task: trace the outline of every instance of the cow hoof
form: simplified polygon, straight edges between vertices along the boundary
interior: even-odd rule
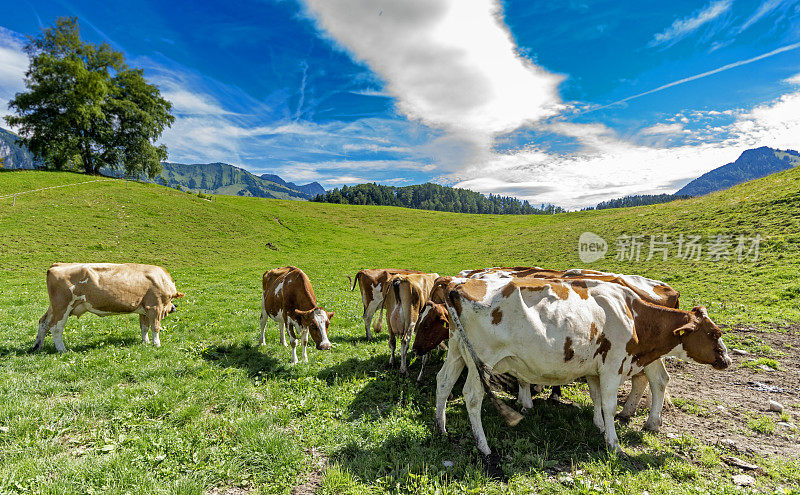
[[[660,425],[652,424],[646,421],[642,428],[645,432],[646,431],[653,433],[658,433],[660,430]]]
[[[527,407],[522,406],[520,410],[521,414],[525,415],[526,414],[531,410]]]
[[[481,458],[485,466],[488,477],[495,480],[506,481],[507,479],[499,464],[500,459],[500,455],[497,453],[490,453],[489,455],[481,454]]]

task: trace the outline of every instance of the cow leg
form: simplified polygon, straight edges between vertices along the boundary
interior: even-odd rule
[[[161,317],[162,311],[157,309],[153,309],[148,311],[150,320],[153,337],[152,338],[152,342],[155,347],[161,347],[160,338],[160,327]]]
[[[143,344],[150,344],[150,340],[148,332],[150,325],[150,321],[147,315],[139,315],[140,326],[141,334],[141,339]]]
[[[294,329],[294,325],[291,323],[289,323],[289,331],[288,329],[290,343],[292,350],[292,356],[291,360],[292,364],[297,364],[298,360],[296,350],[297,344],[297,340]]]
[[[300,339],[302,347],[302,354],[303,362],[308,362],[307,349],[309,330],[307,329],[301,332],[301,337]]]
[[[415,324],[411,323],[408,328],[402,335],[400,354],[401,363],[400,368],[400,373],[408,375],[407,364],[407,353],[410,341],[413,334]]]
[[[394,365],[395,359],[396,343],[396,339],[395,334],[391,331],[391,327],[390,325],[389,340],[389,345],[391,352],[389,363],[391,365],[389,366]]]
[[[41,349],[45,338],[47,333],[50,329],[52,321],[52,309],[48,308],[47,312],[40,318],[36,341],[35,342],[32,351],[37,351]]]
[[[619,419],[623,421],[628,421],[634,414],[645,392],[647,384],[647,376],[643,373],[639,373],[631,377],[631,390],[621,411],[618,416]]]
[[[600,383],[598,375],[592,375],[590,376],[586,376],[587,386],[588,384],[589,394],[593,404],[593,423],[601,432],[605,431],[605,424],[602,411],[602,403],[600,395]]]
[[[465,362],[461,355],[460,350],[458,345],[451,345],[444,364],[437,375],[436,410],[436,419],[440,432],[446,436],[446,422],[445,413],[447,400],[456,382],[460,376],[465,366]]]
[[[57,322],[51,329],[55,345],[58,352],[62,353],[66,351],[65,346],[63,342],[63,333],[66,321],[70,313],[66,313],[61,321]]]
[[[491,453],[482,425],[481,412],[481,407],[485,392],[482,386],[476,368],[468,367],[468,375],[463,390],[465,402],[472,429],[477,445],[479,451],[488,457]]]
[[[371,324],[375,313],[379,305],[376,300],[372,300],[369,304],[365,305],[365,309],[363,315],[363,319],[365,327],[365,331],[367,340],[373,340],[373,336],[371,330]]]
[[[561,387],[559,386],[552,386],[551,389],[551,394],[548,399],[550,401],[559,402],[561,397]]]
[[[262,308],[260,319],[260,336],[259,345],[266,345],[265,336],[265,329],[268,320],[268,316]],[[282,326],[279,322],[279,327],[283,327]]]
[[[419,383],[421,381],[423,374],[425,365],[427,361],[429,354],[428,352],[421,357],[421,363],[420,370],[418,376],[416,380]]]
[[[669,375],[664,366],[662,361],[658,359],[644,368],[645,373],[650,386],[652,396],[650,412],[647,420],[643,426],[643,429],[654,432],[658,432],[662,423],[661,413],[663,408],[666,389],[669,379]]]
[[[530,410],[533,406],[531,392],[531,387],[530,383],[518,379],[519,388],[518,397],[518,401],[521,406],[523,410]]]
[[[617,453],[624,453],[619,444],[614,421],[615,415],[617,408],[617,392],[620,384],[619,375],[614,374],[600,375],[600,386],[599,391],[602,404],[602,413],[605,426],[605,440],[608,448]]]

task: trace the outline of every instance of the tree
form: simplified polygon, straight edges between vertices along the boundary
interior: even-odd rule
[[[172,104],[162,97],[158,88],[144,79],[142,70],[130,68],[125,64],[123,54],[114,50],[106,43],[96,45],[81,40],[77,18],[58,18],[53,27],[45,28],[38,38],[30,37],[25,49],[30,61],[25,80],[27,90],[19,93],[9,103],[9,108],[15,111],[15,115],[6,117],[6,122],[18,130],[23,144],[49,168],[82,170],[90,174],[98,174],[101,168],[123,169],[128,176],[143,173],[153,179],[161,170],[160,162],[167,158],[167,147],[153,144],[175,120],[171,113]]]

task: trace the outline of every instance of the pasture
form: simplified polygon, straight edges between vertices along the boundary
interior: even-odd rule
[[[742,470],[729,464],[730,455],[754,464],[755,489],[767,492],[799,490],[800,346],[800,167],[706,197],[655,206],[540,216],[465,215],[384,207],[362,207],[221,196],[209,200],[157,185],[110,180],[40,191],[0,201],[0,492],[91,493],[339,493],[738,493],[731,478]],[[665,281],[681,292],[681,308],[706,305],[712,318],[725,328],[728,345],[746,351],[727,372],[672,362],[670,391],[677,409],[666,413],[661,434],[643,433],[644,405],[630,425],[617,425],[628,459],[606,453],[602,435],[595,430],[585,383],[564,387],[564,404],[548,404],[541,395],[520,425],[509,429],[486,401],[483,422],[491,448],[499,453],[503,479],[489,479],[478,454],[457,384],[448,411],[449,438],[443,438],[434,428],[435,375],[443,357],[432,356],[421,386],[412,380],[420,364],[411,359],[409,380],[389,366],[386,332],[373,343],[365,342],[360,295],[350,291],[346,276],[366,267],[412,268],[445,274],[493,265],[590,268],[639,274]],[[163,320],[160,349],[141,345],[137,316],[70,318],[63,338],[70,352],[58,355],[49,335],[40,354],[29,354],[39,319],[47,307],[44,272],[55,261],[152,263],[165,267],[186,297],[178,301],[179,311]],[[329,332],[333,351],[310,350],[308,364],[290,365],[290,350],[279,345],[276,324],[267,325],[267,346],[257,346],[262,273],[267,269],[290,264],[301,268],[310,276],[320,305],[336,313]],[[620,235],[758,235],[762,236],[758,261],[662,259],[616,260],[613,241]],[[0,196],[27,190],[86,181],[87,176],[52,172],[1,172]],[[612,246],[606,259],[586,264],[578,260],[577,239],[584,230],[597,233]],[[770,397],[787,407],[782,415],[765,411]],[[753,383],[782,388],[783,393],[753,389]]]

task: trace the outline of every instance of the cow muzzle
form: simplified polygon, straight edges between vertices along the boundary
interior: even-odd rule
[[[329,350],[332,348],[332,344],[331,343],[326,341],[321,343],[316,346],[318,350]]]
[[[727,368],[732,364],[732,360],[728,354],[727,354],[717,359],[712,366],[715,369],[719,370],[723,370]]]

